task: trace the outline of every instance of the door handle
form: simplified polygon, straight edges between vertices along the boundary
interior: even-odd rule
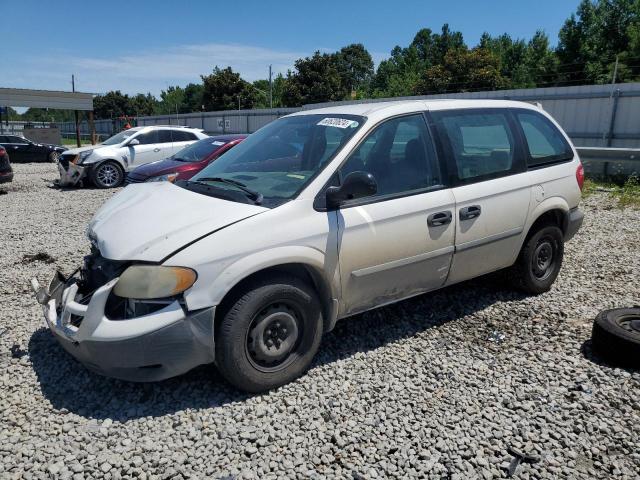
[[[460,209],[459,214],[460,220],[467,220],[475,218],[480,216],[481,212],[481,207],[478,205],[471,205],[473,206],[464,207]]]
[[[154,151],[155,152],[159,152],[160,150],[160,148],[154,148],[153,152]]]
[[[452,222],[452,213],[449,211],[442,211],[444,212],[439,212],[429,215],[427,219],[428,226],[432,227],[446,225]]]

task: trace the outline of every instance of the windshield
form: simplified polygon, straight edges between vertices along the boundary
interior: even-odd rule
[[[238,182],[263,196],[265,206],[275,206],[297,195],[355,133],[365,121],[364,117],[338,114],[330,115],[309,114],[282,118],[271,123],[250,136],[193,177],[192,181],[210,182],[206,178],[222,178]],[[212,182],[217,187],[226,188],[222,183]]]
[[[197,162],[202,160],[223,146],[227,142],[225,141],[217,140],[213,138],[207,138],[189,145],[176,153],[174,156],[175,160],[186,162]]]
[[[111,137],[102,143],[104,145],[114,145],[119,144],[123,142],[130,137],[136,133],[138,132],[136,131],[127,130],[119,133]]]

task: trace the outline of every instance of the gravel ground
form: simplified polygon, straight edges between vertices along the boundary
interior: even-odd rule
[[[519,466],[517,478],[640,478],[640,373],[613,368],[592,355],[589,342],[592,318],[603,308],[640,304],[640,210],[619,210],[608,197],[596,193],[585,201],[586,225],[566,249],[565,266],[551,293],[529,298],[513,292],[497,278],[481,279],[364,314],[339,324],[324,340],[314,365],[305,377],[266,395],[242,395],[224,383],[213,366],[201,367],[181,377],[150,385],[121,382],[91,374],[61,349],[46,329],[27,285],[32,275],[47,279],[55,265],[70,273],[88,249],[83,230],[91,215],[113,192],[90,190],[59,191],[46,186],[56,175],[53,165],[15,165],[15,181],[0,198],[0,478],[316,478],[500,478],[511,458],[509,446],[541,456],[539,464]],[[45,253],[37,259],[24,256]]]

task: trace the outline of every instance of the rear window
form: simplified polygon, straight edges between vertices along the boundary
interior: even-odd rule
[[[573,158],[573,153],[569,144],[564,137],[552,123],[544,116],[534,112],[521,113],[517,113],[516,116],[522,128],[525,137],[529,152],[527,163],[529,167],[534,167],[556,162],[569,160]]]
[[[461,110],[449,112],[434,112],[433,116],[440,132],[448,141],[459,179],[465,181],[472,181],[485,178],[502,176],[511,173],[514,167],[515,143],[506,114],[502,112],[465,111]]]

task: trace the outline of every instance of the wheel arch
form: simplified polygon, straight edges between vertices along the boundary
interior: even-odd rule
[[[567,228],[570,208],[566,201],[560,197],[554,197],[546,200],[538,205],[532,212],[528,226],[525,230],[526,234],[523,238],[523,243],[543,225],[551,224],[559,227],[564,234]]]

